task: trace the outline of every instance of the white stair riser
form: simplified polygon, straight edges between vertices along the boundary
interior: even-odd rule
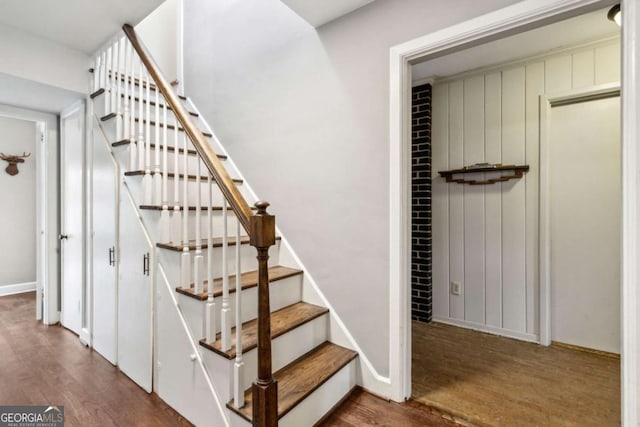
[[[167,275],[171,283],[178,284],[180,280],[180,269],[182,252],[173,251],[159,248],[157,249],[159,258],[165,267]],[[241,268],[243,272],[249,271],[257,269],[256,249],[248,244],[243,244],[241,248]],[[213,275],[220,278],[222,269],[222,248],[212,248]],[[229,251],[227,261],[227,268],[228,274],[235,274],[235,246],[229,246]],[[274,246],[270,248],[270,254],[269,265],[278,265],[278,260],[279,242]],[[204,274],[206,277],[207,263],[207,249],[203,247],[202,251],[204,270]],[[193,283],[193,264],[195,255],[195,251],[190,251],[191,267],[191,280]]]
[[[125,177],[136,201],[139,201],[142,206],[144,198],[142,183],[143,179],[142,175]],[[198,187],[196,181],[190,179],[187,184],[188,200],[189,206],[195,206],[197,199],[197,191]],[[209,204],[209,191],[208,184],[203,181],[200,185],[200,191],[201,205],[205,205]],[[217,206],[222,206],[223,200],[222,194],[218,187],[213,185],[213,198],[210,205]],[[174,203],[176,198],[174,195],[174,178],[169,177],[167,181],[168,185],[167,192],[168,198],[170,203]],[[184,180],[180,179],[178,191],[178,199],[182,204]],[[114,151],[121,165],[123,164],[123,153],[118,153]],[[238,187],[244,195],[245,190],[241,184]],[[158,204],[162,202],[153,200],[151,204]]]
[[[270,305],[271,311],[275,311],[301,301],[302,297],[301,276],[294,276],[289,278],[270,283]],[[189,326],[196,337],[204,337],[204,332],[203,328],[204,320],[204,310],[208,301],[200,301],[178,293],[178,301],[188,322]],[[257,287],[253,287],[242,292],[242,321],[245,322],[257,318]],[[222,298],[219,297],[214,299],[216,306],[216,332],[220,332],[220,311],[222,307]],[[231,321],[235,327],[235,292],[230,294]]]
[[[357,383],[358,359],[352,361],[344,367],[284,416],[279,421],[278,425],[281,427],[289,427],[312,426],[317,422],[339,402]]]
[[[274,372],[282,368],[326,341],[328,323],[326,314],[277,338],[272,341],[272,368]],[[223,373],[217,381],[216,387],[224,401],[230,401],[233,397],[233,374],[235,359],[230,360],[204,348],[203,360],[209,372],[218,372]],[[244,367],[242,390],[248,390],[257,376],[257,349],[255,348],[243,355]]]
[[[212,213],[212,230],[211,237],[217,237],[222,236],[224,228],[222,212],[214,210]],[[149,227],[153,227],[159,230],[160,224],[161,211],[152,210],[147,210],[147,213],[144,215],[148,220]],[[188,211],[188,239],[195,239],[196,231],[196,215],[195,211]],[[203,210],[200,215],[201,222],[200,227],[201,236],[204,244],[204,240],[209,236],[208,215],[207,211]],[[228,235],[235,236],[237,221],[233,212],[229,209],[227,221]],[[183,211],[180,211],[176,217],[182,221]],[[241,227],[241,236],[246,236],[247,234],[243,227]],[[169,215],[171,219],[176,214],[171,210],[169,210]],[[181,233],[176,237],[181,239]]]

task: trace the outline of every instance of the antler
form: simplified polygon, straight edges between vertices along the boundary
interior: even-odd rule
[[[13,160],[27,158],[31,156],[31,153],[22,152],[24,153],[21,155],[5,155],[4,153],[0,153],[0,159],[5,160]]]
[[[27,154],[26,152],[23,152],[23,154],[18,156],[14,156],[16,157],[23,158],[27,158],[31,156],[31,153]]]

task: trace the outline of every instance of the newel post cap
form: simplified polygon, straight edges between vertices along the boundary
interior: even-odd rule
[[[275,217],[267,212],[267,210],[269,203],[265,201],[259,201],[255,203],[255,207],[258,209],[257,213],[250,217],[250,244],[257,248],[267,248],[275,244]]]

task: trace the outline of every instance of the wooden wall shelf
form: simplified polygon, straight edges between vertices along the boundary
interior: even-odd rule
[[[465,168],[438,172],[441,176],[445,178],[447,183],[456,183],[474,185],[482,185],[493,184],[499,182],[504,182],[509,180],[522,178],[523,174],[529,170],[529,165],[490,165],[486,167],[467,167]],[[504,171],[512,171],[512,174],[484,180],[480,180],[482,181],[460,178],[454,180],[453,175],[461,175],[482,173],[501,172]]]

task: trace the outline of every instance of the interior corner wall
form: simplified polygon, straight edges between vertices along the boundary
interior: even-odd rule
[[[620,81],[620,41],[613,40],[481,72],[471,73],[434,84],[433,91],[432,155],[433,217],[433,319],[439,321],[533,341],[538,339],[539,327],[539,97],[590,86]],[[481,162],[515,165],[527,164],[530,168],[523,178],[490,185],[472,186],[445,182],[437,171],[459,168]],[[461,295],[451,295],[449,284],[454,281],[461,283]],[[497,175],[493,173],[484,175],[487,180]]]
[[[27,284],[36,282],[36,157],[36,126],[35,122],[0,115],[0,152],[9,155],[32,154],[24,162],[17,164],[19,173],[13,176],[9,175],[4,169],[9,164],[2,160],[0,175],[0,195],[2,195],[3,212],[2,217],[3,229],[0,240],[0,252],[3,266],[0,270],[0,295],[2,286]]]
[[[154,59],[169,82],[171,82],[177,79],[177,67],[178,29],[177,25],[179,0],[165,0],[162,4],[137,25],[135,28],[141,39],[150,51]]]
[[[9,26],[0,24],[0,72],[13,76],[80,93],[87,93],[89,76],[87,72],[91,61],[87,54]]]
[[[379,374],[385,376],[389,374],[389,198],[389,49],[395,45],[517,2],[513,0],[457,0],[454,8],[447,0],[379,0],[316,29],[278,0],[215,1],[185,0],[184,45],[186,95],[191,97],[249,183],[260,197],[270,202],[279,227]]]

